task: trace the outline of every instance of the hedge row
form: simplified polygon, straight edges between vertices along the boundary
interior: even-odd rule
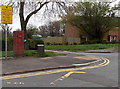
[[[53,44],[49,42],[46,43],[46,45],[74,45],[87,44],[116,44],[120,43],[120,40],[114,40],[110,41],[104,40],[101,41],[97,40],[90,40],[86,41],[81,41],[81,42],[77,44],[77,43],[70,44],[67,42],[63,43],[65,44],[60,43],[62,44],[55,43]]]
[[[12,38],[8,38],[7,41],[8,45],[7,43],[8,49],[6,50],[10,51],[13,50],[13,39]],[[5,38],[1,38],[3,39],[0,39],[0,43],[2,43],[2,51],[5,51]]]
[[[25,42],[24,43],[25,48],[30,49],[37,49],[37,44],[44,44],[44,42],[42,40],[38,39],[29,39]],[[7,43],[8,41],[7,47],[8,45],[8,51],[12,51],[13,49],[13,38],[8,38]],[[2,49],[0,50],[5,51],[5,38],[1,38],[3,39],[0,39],[0,43],[2,43]]]
[[[111,44],[112,43],[113,44],[120,43],[120,40],[114,40],[110,41],[104,40],[98,41],[100,40],[91,40],[87,41],[81,41],[81,44],[100,44],[98,43],[105,44]]]
[[[28,46],[28,49],[33,49],[33,50],[37,49],[37,45],[40,44],[44,44],[43,40],[39,39],[28,39],[25,44]]]

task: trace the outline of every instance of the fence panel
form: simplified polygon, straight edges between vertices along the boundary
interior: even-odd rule
[[[43,40],[45,44],[67,44],[65,43],[72,44],[79,44],[80,42],[80,38],[72,38],[58,37],[49,37],[47,38],[42,38],[42,40]]]

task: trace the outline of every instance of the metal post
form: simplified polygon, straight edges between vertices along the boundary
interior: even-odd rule
[[[5,24],[5,58],[7,58],[7,24]]]

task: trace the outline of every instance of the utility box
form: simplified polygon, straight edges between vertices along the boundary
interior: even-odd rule
[[[38,44],[37,46],[38,52],[38,56],[44,56],[44,45],[42,44]]]
[[[13,51],[15,56],[24,56],[24,32],[22,31],[14,31],[13,34]]]

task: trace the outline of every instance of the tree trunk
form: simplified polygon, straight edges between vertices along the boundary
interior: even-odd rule
[[[21,30],[24,31],[25,37],[26,40],[28,38],[26,32],[26,30],[27,24],[29,20],[32,15],[37,13],[43,6],[49,3],[50,2],[45,1],[47,2],[44,2],[42,5],[41,2],[39,8],[28,14],[28,15],[25,20],[24,15],[24,10],[25,2],[20,2],[19,16],[20,18]]]
[[[19,17],[20,17],[21,30],[24,31],[25,37],[25,39],[27,39],[26,30],[26,25],[27,25],[24,18],[24,6],[25,2],[20,2]]]

